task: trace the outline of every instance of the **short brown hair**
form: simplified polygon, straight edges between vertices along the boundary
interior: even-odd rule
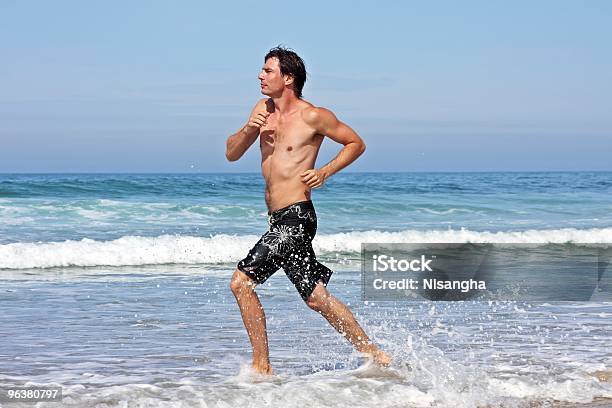
[[[302,98],[302,90],[305,83],[307,74],[304,62],[293,50],[280,46],[271,49],[266,55],[264,59],[264,63],[270,58],[278,58],[280,69],[282,75],[289,75],[293,77],[294,81],[294,89],[295,93],[298,98]]]

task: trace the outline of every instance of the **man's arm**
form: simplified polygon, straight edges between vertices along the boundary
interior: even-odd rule
[[[327,178],[331,176],[347,166],[358,158],[365,150],[365,143],[354,130],[344,123],[338,120],[332,112],[324,108],[313,108],[304,113],[304,118],[305,122],[314,128],[318,134],[324,135],[341,144],[344,146],[335,158],[318,170],[314,169],[308,170],[301,174],[302,181],[311,188],[316,188],[321,186]]]
[[[255,106],[252,111],[248,122],[238,131],[227,139],[226,146],[226,157],[228,161],[235,161],[241,158],[248,149],[255,141],[259,135],[260,128],[266,123],[267,118],[270,114],[266,109],[266,99],[261,99]]]

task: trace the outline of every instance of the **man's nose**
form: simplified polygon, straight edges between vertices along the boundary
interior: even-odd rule
[[[263,80],[264,78],[263,77],[263,73],[260,72],[259,76],[258,74],[258,78],[259,80]]]

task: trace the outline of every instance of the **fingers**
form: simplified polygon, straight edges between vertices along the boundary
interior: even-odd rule
[[[316,170],[312,169],[304,171],[301,175],[302,182],[311,188],[317,188],[323,185],[324,182],[324,178],[320,176]]]
[[[323,181],[319,179],[311,181],[305,184],[312,189],[320,187],[323,185]]]
[[[249,123],[251,126],[260,127],[264,126],[265,125],[267,121],[267,117],[263,116],[262,114],[258,114],[250,119]]]
[[[267,122],[267,118],[270,116],[270,112],[260,112],[250,118],[249,123],[252,126],[256,127],[260,127],[264,126]]]
[[[311,172],[307,174],[302,176],[302,180],[303,182],[307,182],[311,180],[312,180],[317,177],[317,174],[315,172]]]
[[[257,114],[255,119],[262,122],[262,126],[267,122],[267,118],[268,118],[270,114],[269,112],[261,113],[261,112]]]
[[[260,119],[261,118],[254,118],[252,119],[251,119],[250,123],[252,126],[261,127],[265,125],[265,121]]]
[[[301,176],[302,180],[305,184],[308,184],[314,180],[316,180],[318,176],[314,170],[308,170],[304,172],[303,172]]]

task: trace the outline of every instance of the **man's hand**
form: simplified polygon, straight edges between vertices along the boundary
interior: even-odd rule
[[[324,171],[320,170],[313,169],[309,169],[301,173],[302,182],[312,189],[315,188],[321,187],[324,183],[327,177],[327,175]]]
[[[260,128],[264,126],[267,122],[267,118],[270,116],[270,112],[264,111],[266,112],[259,112],[255,113],[250,117],[246,126],[245,127],[245,131],[248,133],[255,132],[259,133]]]
[[[270,115],[267,99],[260,99],[252,110],[247,124],[242,126],[236,133],[228,137],[226,144],[226,157],[228,161],[235,161],[241,158],[243,155],[256,140],[260,132],[260,128],[266,124],[268,116]]]

